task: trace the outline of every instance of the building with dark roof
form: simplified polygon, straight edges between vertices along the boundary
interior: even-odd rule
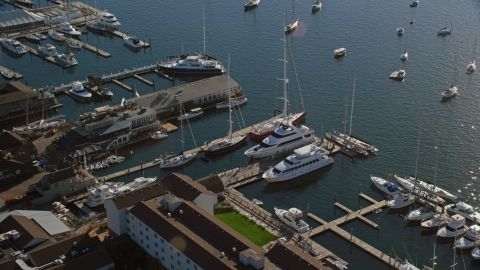
[[[218,195],[223,197],[224,195],[225,187],[221,179],[218,175],[214,174],[216,175],[211,175],[198,180],[196,182],[202,185],[208,190]]]
[[[1,221],[0,224],[0,233],[6,233],[13,230],[17,231],[19,233],[19,237],[14,240],[13,243],[17,248],[22,250],[31,248],[36,246],[46,241],[53,242],[56,241],[52,238],[37,225],[31,220],[24,216],[11,215]]]
[[[198,182],[192,180],[189,176],[173,172],[168,175],[162,180],[162,184],[171,192],[177,196],[185,200],[190,201],[201,207],[210,214],[213,215],[213,211],[214,207],[218,204],[218,200],[217,195]]]
[[[96,185],[96,179],[86,171],[75,171],[71,166],[64,169],[52,172],[44,176],[39,182],[34,185],[29,186],[26,192],[26,196],[33,205],[43,204],[57,199],[61,196],[66,196],[83,190],[87,190],[87,188]]]
[[[320,261],[311,256],[310,254],[302,252],[302,249],[295,245],[277,242],[267,253],[268,258],[274,262],[277,263],[286,269],[305,270],[309,270],[318,269],[327,270],[332,268],[323,266]]]
[[[38,151],[32,142],[25,139],[13,132],[5,131],[0,135],[0,150],[0,170],[2,174],[0,177],[0,186],[8,185],[21,177],[27,178],[39,172],[41,170],[35,161],[37,159]]]
[[[127,227],[126,218],[127,208],[131,208],[131,207],[139,202],[143,201],[147,201],[158,197],[163,195],[167,193],[167,189],[165,187],[162,183],[154,183],[140,189],[127,192],[113,198],[104,201],[104,207],[107,213],[107,218],[109,230],[109,234],[112,236],[119,236],[123,234],[127,233]]]

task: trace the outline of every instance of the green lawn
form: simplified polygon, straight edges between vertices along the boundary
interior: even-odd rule
[[[276,237],[268,231],[251,221],[247,218],[241,214],[236,212],[231,212],[227,213],[214,214],[217,218],[242,235],[257,245],[257,246],[262,247],[266,244],[276,239]]]

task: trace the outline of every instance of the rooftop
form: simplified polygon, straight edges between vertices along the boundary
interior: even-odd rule
[[[13,81],[15,82],[11,82],[0,84],[0,105],[2,105],[14,102],[23,101],[27,98],[39,97],[36,91],[28,86],[18,81]],[[0,13],[3,15],[9,12]]]
[[[70,228],[65,225],[61,220],[57,218],[54,214],[49,211],[20,210],[14,210],[16,211],[7,212],[0,215],[0,223],[6,218],[11,215],[19,216],[23,216],[33,221],[37,224],[51,236],[53,236],[68,232],[70,231]]]
[[[20,236],[17,240],[14,241],[15,246],[16,246],[20,249],[28,248],[34,245],[39,244],[43,242],[48,240],[54,242],[55,240],[45,233],[41,228],[28,218],[24,216],[10,215],[4,219],[0,223],[0,232],[5,233],[12,230],[15,230],[19,232]],[[36,239],[39,241],[32,241]]]
[[[36,14],[26,11],[22,9],[16,9],[18,10],[14,10],[5,12],[0,12],[0,27],[4,27],[13,26],[17,25],[43,21],[43,17],[40,16]]]
[[[309,254],[304,252],[298,247],[292,244],[286,244],[278,242],[268,251],[267,255],[269,259],[288,269],[302,270],[319,269],[332,269],[324,266],[316,259]]]
[[[221,179],[218,175],[211,175],[198,180],[196,182],[202,185],[208,189],[206,190],[208,190],[216,194],[223,192],[225,189],[224,185]]]
[[[144,187],[141,189],[130,191],[117,196],[111,199],[114,203],[118,210],[119,209],[126,208],[134,205],[141,201],[147,201],[165,194],[166,190],[165,186],[161,183],[154,183]]]
[[[189,176],[172,172],[164,178],[161,182],[164,185],[171,191],[176,194],[180,197],[186,200],[191,201],[195,199],[202,193],[210,194],[214,195],[213,191],[210,191],[204,186],[199,183],[192,180]]]

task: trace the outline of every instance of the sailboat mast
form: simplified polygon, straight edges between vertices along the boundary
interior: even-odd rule
[[[350,122],[350,127],[349,134],[351,137],[352,131],[353,115],[354,100],[355,88],[356,75],[355,73],[354,82],[352,97],[351,113]]]
[[[230,78],[229,74],[230,66],[230,55],[229,53],[228,61],[228,65],[227,76],[228,76],[227,80],[228,94],[228,98],[229,116],[229,137],[230,143],[232,140],[232,127],[231,110],[231,100],[230,95],[231,97],[230,88]]]
[[[418,139],[417,149],[416,162],[415,171],[415,175],[414,176],[416,180],[417,178],[417,172],[418,166],[419,150],[420,140],[421,136],[421,132],[422,122],[423,118],[422,117],[421,122],[420,129]]]
[[[203,9],[203,31],[204,39],[203,46],[204,44],[203,52],[204,50],[204,55],[206,55],[206,45],[205,30],[205,20],[204,11],[204,7]]]
[[[44,119],[44,91],[46,90],[43,90],[42,93],[42,118],[40,119]]]
[[[180,121],[181,131],[181,135],[182,151],[184,150],[184,141],[183,126],[183,119],[182,117]],[[180,116],[182,113],[182,103],[180,103]]]
[[[343,135],[344,139],[343,143],[345,144],[345,137],[346,129],[346,125],[348,110],[348,93],[347,91],[346,96],[345,108],[344,125],[344,130]]]
[[[435,149],[436,147],[436,161],[435,165],[434,180],[434,186],[433,188],[437,187],[436,186],[436,176],[437,170],[438,158],[439,142],[439,138],[440,132],[438,132],[437,139],[437,143]]]
[[[29,106],[28,97],[28,93],[26,93],[26,126],[28,126],[28,104]]]
[[[288,104],[287,95],[287,85],[288,81],[286,71],[287,67],[286,50],[286,40],[287,36],[285,34],[284,39],[284,75],[283,73],[284,81],[284,104],[283,113],[286,118],[288,114],[287,111]]]

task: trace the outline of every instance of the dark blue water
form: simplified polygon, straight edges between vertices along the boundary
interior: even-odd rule
[[[307,114],[306,124],[315,128],[318,134],[343,129],[345,96],[347,89],[351,100],[354,76],[357,76],[352,131],[357,135],[375,144],[379,150],[379,155],[356,161],[337,155],[333,166],[283,186],[268,186],[264,181],[239,189],[247,197],[260,198],[269,212],[276,206],[306,208],[310,203],[310,211],[328,222],[345,214],[333,207],[335,192],[338,201],[353,210],[368,206],[367,202],[357,199],[360,183],[361,191],[378,200],[383,197],[370,183],[369,174],[385,177],[390,173],[414,175],[418,134],[422,125],[418,169],[418,177],[434,180],[436,132],[440,132],[437,183],[459,195],[460,199],[479,207],[477,187],[479,147],[478,84],[480,79],[478,71],[470,75],[463,74],[471,58],[480,18],[478,1],[421,1],[419,8],[409,8],[410,1],[324,1],[322,10],[312,15],[310,2],[296,2],[294,16],[300,19],[299,29],[288,39],[289,69],[289,110],[300,106],[299,84]],[[159,1],[122,2],[107,0],[97,2],[97,8],[111,11],[122,23],[121,30],[151,42],[152,48],[135,52],[124,46],[120,38],[90,34],[81,38],[113,55],[107,59],[83,50],[75,53],[79,66],[65,70],[29,55],[14,58],[3,49],[3,65],[24,75],[23,81],[37,87],[83,79],[91,73],[104,74],[165,60],[167,55],[179,55],[183,52],[203,52],[202,8],[205,10],[206,52],[226,62],[231,54],[230,75],[242,86],[249,101],[241,110],[247,126],[272,116],[274,108],[280,108],[282,101],[276,98],[282,93],[282,61],[283,55],[282,32],[286,14],[291,20],[291,2],[262,1],[258,8],[244,13],[243,2],[196,1],[192,2]],[[433,255],[433,243],[437,243],[438,269],[448,269],[453,262],[452,241],[437,241],[434,234],[423,232],[418,224],[407,222],[403,217],[404,213],[387,211],[368,217],[381,226],[379,232],[358,221],[345,225],[345,229],[384,252],[398,255],[402,260],[409,257],[419,265],[431,264],[429,260]],[[118,167],[99,172],[99,176],[148,161],[166,152],[176,152],[180,147],[180,133],[176,132],[164,141],[148,141],[118,151],[128,159]],[[331,232],[314,239],[348,261],[351,269],[385,269],[389,268]],[[246,163],[248,159],[242,152],[253,144],[249,142],[243,148],[207,163],[199,159],[180,170],[195,179]],[[227,135],[226,111],[209,111],[200,119],[190,122],[197,144]],[[81,111],[90,111],[104,103],[101,99],[90,105],[79,104],[65,96],[58,99],[65,107],[57,111],[74,120]],[[440,93],[452,83],[455,54],[459,70],[460,95],[447,102],[442,102]],[[465,256],[457,255],[457,269],[480,269],[480,263],[473,261],[467,249]],[[111,105],[119,104],[122,97],[129,98],[132,94],[113,84],[108,86],[114,93],[114,100],[105,102]],[[405,82],[390,81],[387,76],[395,69],[406,69],[407,75]],[[452,36],[436,36],[437,30],[444,26],[448,15],[453,23]],[[143,77],[155,81],[157,90],[170,87],[172,83],[150,73]],[[153,88],[133,79],[124,81],[128,85],[136,85],[141,95],[152,92]],[[333,58],[333,49],[347,47],[347,57],[337,60]],[[163,177],[167,174],[153,167],[144,174]],[[186,133],[187,149],[195,146],[187,128]],[[404,62],[399,59],[406,46],[410,58]],[[396,27],[405,27],[405,36],[396,36]],[[124,177],[118,181],[131,181],[137,174]],[[64,46],[57,45],[60,53],[69,49]],[[4,5],[0,10],[12,10],[10,6]],[[266,167],[277,161],[264,161]],[[408,24],[411,18],[416,19],[413,25]],[[236,129],[239,121],[234,117]],[[177,80],[175,85],[186,82]],[[41,7],[47,3],[40,0]]]

